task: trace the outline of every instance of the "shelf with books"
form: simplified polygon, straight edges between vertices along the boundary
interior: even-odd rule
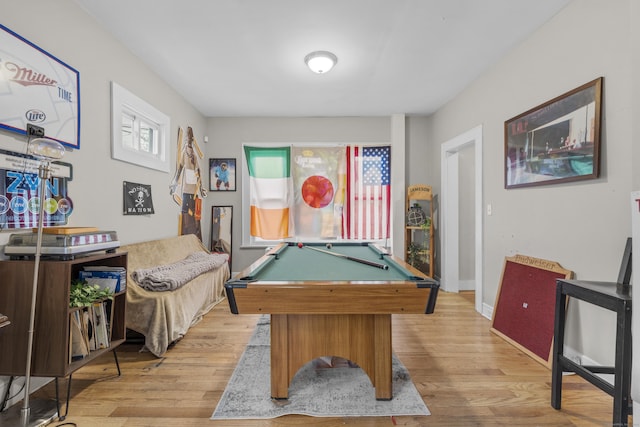
[[[111,335],[112,331],[111,327],[113,316],[113,305],[111,299],[104,299],[99,301],[94,302],[90,305],[76,308],[71,310],[70,315],[70,339],[69,362],[71,363],[85,358],[93,351],[111,348]]]
[[[126,289],[113,294],[113,300],[109,300],[110,324],[111,333],[108,348],[99,348],[76,360],[72,356],[72,318],[79,309],[70,306],[70,290],[72,281],[79,278],[79,274],[85,267],[100,266],[127,268],[127,253],[114,253],[96,254],[69,260],[41,260],[40,267],[35,323],[32,365],[32,376],[53,377],[62,377],[67,376],[105,352],[112,350],[125,341],[126,335],[125,319]],[[29,318],[28,309],[31,299],[30,283],[33,279],[33,260],[7,260],[0,262],[0,277],[3,277],[3,283],[0,287],[0,312],[5,313],[11,320],[12,326],[0,335],[0,375],[24,375],[26,364],[23,356],[26,352]]]

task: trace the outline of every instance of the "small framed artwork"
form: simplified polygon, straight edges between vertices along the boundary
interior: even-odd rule
[[[598,178],[599,171],[601,105],[603,78],[600,77],[515,117],[506,121],[504,125],[505,143],[505,189],[529,186],[544,185]]]
[[[209,169],[210,191],[236,191],[236,159],[231,159],[213,158],[209,160]]]
[[[231,268],[232,242],[232,228],[233,206],[213,206],[212,208],[210,244],[210,251],[213,253],[225,253],[229,255],[229,265]]]

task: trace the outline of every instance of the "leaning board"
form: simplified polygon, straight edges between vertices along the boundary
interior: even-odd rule
[[[563,268],[556,262],[520,255],[505,258],[500,285],[494,309],[492,322],[491,331],[523,351],[550,369],[552,365],[552,359],[556,289],[556,278],[571,279],[574,272]]]

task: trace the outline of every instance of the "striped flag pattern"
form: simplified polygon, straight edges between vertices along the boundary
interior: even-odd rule
[[[390,238],[390,146],[348,146],[347,151],[348,162],[347,167],[347,180],[346,215],[344,215],[343,234],[345,239],[360,240],[374,240]]]
[[[250,180],[250,215],[251,219],[250,230],[251,236],[269,240],[278,240],[293,236],[293,225],[291,208],[293,200],[293,183],[291,178],[290,155],[290,147],[258,147],[244,146]]]

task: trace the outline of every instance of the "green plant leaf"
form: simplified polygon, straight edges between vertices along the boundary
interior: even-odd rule
[[[107,288],[102,288],[98,285],[91,285],[85,280],[76,279],[72,281],[70,291],[70,307],[79,307],[90,306],[93,302],[108,299],[113,300],[113,292]]]

